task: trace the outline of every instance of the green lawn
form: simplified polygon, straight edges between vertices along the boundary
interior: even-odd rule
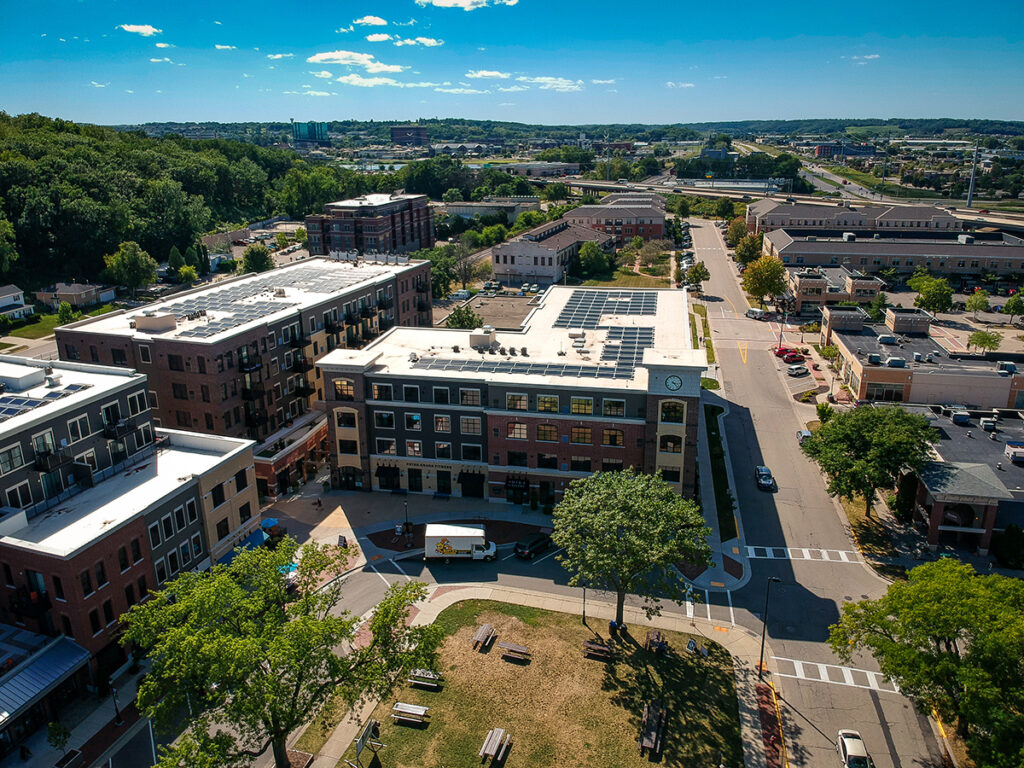
[[[708,363],[716,363],[716,358],[705,306],[701,304],[694,304],[693,309],[694,313],[700,316],[704,336],[705,344],[706,358]]]
[[[559,765],[586,768],[649,766],[648,758],[639,754],[636,741],[644,703],[656,698],[664,699],[668,715],[663,762],[667,766],[717,766],[720,754],[725,766],[743,764],[732,659],[722,647],[697,636],[696,640],[711,651],[708,660],[686,651],[689,634],[665,632],[671,652],[658,657],[640,648],[644,638],[641,627],[630,627],[634,634],[620,643],[621,658],[612,664],[582,657],[581,644],[595,636],[576,616],[486,601],[464,601],[444,611],[436,621],[448,635],[440,653],[444,684],[440,692],[404,687],[383,701],[372,717],[382,723],[380,741],[387,745],[373,757],[363,753],[362,764],[382,767],[480,768],[479,750],[490,728],[506,728],[513,741],[503,765],[512,768]],[[504,661],[496,645],[484,654],[473,650],[470,641],[478,623],[493,623],[499,640],[529,646],[533,659],[525,665]],[[430,724],[423,727],[396,725],[389,713],[395,700],[429,707]],[[591,619],[590,625],[605,635],[605,622]],[[354,747],[344,757],[354,762]]]
[[[57,313],[51,314],[40,314],[38,322],[25,325],[11,330],[7,335],[21,338],[32,339],[39,339],[53,334],[56,327],[60,325]],[[105,314],[118,308],[116,304],[108,303],[93,309],[83,314],[92,317]]]
[[[667,278],[658,278],[636,273],[626,274],[616,271],[610,278],[605,280],[597,279],[588,280],[583,283],[583,286],[617,287],[640,288],[665,288],[668,284]]]
[[[836,175],[844,177],[873,191],[895,197],[920,198],[940,198],[941,194],[932,190],[904,186],[887,182],[883,185],[879,177],[841,165],[826,166],[825,168]]]
[[[709,451],[712,467],[713,483],[721,541],[728,541],[738,535],[734,513],[734,501],[729,488],[725,454],[719,427],[719,415],[725,411],[722,407],[711,405],[704,405],[709,444]]]

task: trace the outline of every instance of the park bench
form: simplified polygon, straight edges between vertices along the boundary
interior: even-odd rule
[[[663,745],[663,738],[664,728],[667,717],[660,698],[645,704],[638,742],[639,751],[642,756],[647,749],[653,756],[661,753]]]
[[[515,661],[530,661],[530,652],[528,648],[524,646],[506,642],[498,642],[498,647],[502,649],[502,658]]]
[[[613,648],[604,642],[594,641],[583,641],[583,650],[584,656],[588,656],[605,660],[613,660],[616,654]]]
[[[413,685],[435,689],[439,689],[442,678],[440,674],[426,669],[412,669],[407,682]]]
[[[500,762],[510,746],[511,740],[510,734],[503,729],[497,728],[493,728],[488,733],[478,754],[482,758],[490,758],[496,762]]]
[[[480,626],[477,630],[472,639],[474,649],[478,648],[482,651],[495,639],[496,633],[492,625],[488,623]]]
[[[659,630],[653,630],[646,633],[645,647],[647,650],[657,652],[666,647],[664,635]]]
[[[425,723],[429,707],[409,704],[401,702],[398,702],[393,706],[391,715],[395,720],[413,723]]]

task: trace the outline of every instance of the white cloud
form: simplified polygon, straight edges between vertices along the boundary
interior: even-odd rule
[[[242,77],[246,79],[254,77],[254,75],[246,73],[244,73],[243,72]]]
[[[442,8],[455,8],[470,11],[489,6],[513,6],[517,4],[519,0],[415,0],[416,4],[422,7],[431,6]]]
[[[414,26],[417,22],[415,19],[411,18],[408,22],[392,22],[396,26]]]
[[[47,35],[47,33],[43,33],[39,36],[42,38],[45,38]]]
[[[713,76],[713,78],[711,79],[717,80],[721,80],[728,79],[728,76],[720,75],[718,76]]]
[[[106,88],[110,83],[100,83],[94,80],[91,80],[89,86],[96,88]]]
[[[162,33],[162,30],[148,24],[144,25],[123,24],[118,26],[125,31],[147,37]]]
[[[275,54],[269,54],[265,57],[272,60],[278,60],[288,58],[292,58],[294,55],[294,53],[277,53]]]
[[[126,89],[123,91],[127,94],[134,94],[134,90],[130,89]]]
[[[327,79],[333,77],[333,75],[330,71],[324,70],[314,72],[308,72],[315,77],[323,79]]]
[[[869,55],[857,56],[850,57],[854,60],[875,60],[880,58],[880,54],[867,54]]]
[[[471,70],[465,73],[465,77],[471,79],[488,79],[492,78],[497,79],[507,79],[511,76],[509,73],[493,70]]]
[[[300,95],[320,97],[324,97],[332,95],[330,92],[314,90],[306,90],[302,91],[284,91],[283,94],[296,95]]]
[[[222,25],[222,22],[216,20],[212,22],[216,25]]]
[[[490,90],[480,90],[472,88],[456,87],[449,88],[443,87],[438,87],[434,89],[437,92],[453,94],[489,94]]]
[[[499,107],[508,107],[513,106],[516,104],[513,102],[503,102],[498,104]]]
[[[231,45],[215,44],[215,50],[235,50],[237,46]]]
[[[176,47],[171,44],[163,42],[157,42],[159,43],[155,43],[155,47],[162,49],[171,48]]]
[[[426,47],[436,47],[444,45],[444,41],[438,39],[419,36],[421,37],[397,39],[394,44],[397,46],[409,46],[422,45]]]
[[[529,90],[528,86],[517,85],[513,85],[508,87],[499,87],[498,90],[502,92],[520,92]]]
[[[378,16],[372,15],[367,15],[351,22],[356,25],[381,26],[385,26],[389,23],[384,19]]]
[[[670,88],[693,88],[695,84],[687,82],[677,82],[669,81],[665,83],[665,87]]]
[[[149,61],[153,63],[173,63],[172,60],[167,57],[163,57],[161,58],[150,58]]]
[[[542,90],[553,90],[559,92],[574,92],[582,90],[583,81],[579,80],[573,81],[564,77],[541,76],[535,77],[519,76],[516,81],[529,83],[537,85]]]
[[[365,39],[370,42],[382,42],[387,41],[392,39],[392,35],[385,33],[376,33],[365,36]]]
[[[336,81],[348,85],[359,87],[372,87],[385,86],[401,88],[419,88],[436,87],[444,85],[448,85],[448,83],[427,82],[402,82],[390,77],[365,77],[361,75],[353,73],[339,77]]]
[[[341,50],[329,52],[320,53],[307,58],[307,63],[322,64],[338,64],[350,66],[362,67],[367,73],[389,73],[400,72],[408,68],[407,66],[385,64],[376,60],[372,54]]]
[[[617,79],[592,79],[590,82],[593,84],[615,84]]]
[[[334,31],[337,33],[346,33],[354,31],[354,27],[352,24],[347,27],[342,27]]]

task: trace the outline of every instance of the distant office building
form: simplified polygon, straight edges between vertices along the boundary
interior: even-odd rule
[[[576,225],[561,219],[536,227],[492,248],[493,275],[496,279],[512,284],[524,282],[549,284],[561,281],[571,262],[584,242],[595,242],[605,250],[610,249],[613,237],[590,228]]]
[[[821,143],[814,146],[814,154],[816,158],[849,157],[873,157],[876,153],[875,146],[868,144]]]
[[[305,223],[308,235],[308,250],[311,255],[327,255],[333,252],[383,253],[408,252],[432,247],[435,242],[433,219],[427,195],[405,194],[370,194],[357,198],[328,203],[324,214],[306,216]]]
[[[433,204],[436,209],[450,215],[468,219],[472,219],[476,216],[504,216],[507,224],[514,223],[520,214],[524,212],[540,210],[540,198],[535,196],[512,196],[510,197],[485,197],[483,201],[464,201],[449,203]]]
[[[297,146],[330,146],[330,141],[327,132],[327,124],[322,122],[299,122],[291,121],[293,143]]]
[[[551,162],[542,161],[520,163],[507,163],[491,164],[491,169],[518,176],[541,177],[562,176],[579,173],[580,168],[579,163]]]
[[[953,232],[963,230],[962,222],[948,211],[935,206],[851,205],[822,205],[807,203],[789,203],[768,199],[764,199],[748,204],[746,212],[746,222],[749,230],[754,233],[765,232],[785,228],[801,230],[838,230],[842,231],[867,230],[882,232],[897,230],[917,230],[936,232]]]
[[[429,146],[429,140],[427,126],[411,125],[404,126],[394,126],[390,127],[391,143],[404,146]]]

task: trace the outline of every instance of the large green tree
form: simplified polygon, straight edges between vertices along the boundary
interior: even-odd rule
[[[765,255],[750,264],[743,273],[742,280],[742,285],[747,294],[758,300],[764,307],[764,300],[766,296],[778,296],[784,293],[786,289],[786,268],[782,261],[776,257]]]
[[[1002,336],[999,332],[991,331],[979,330],[971,333],[968,338],[968,347],[975,347],[984,351],[993,351],[999,348],[1002,340]]]
[[[351,704],[360,698],[385,695],[411,668],[434,666],[441,634],[436,627],[407,627],[411,606],[425,595],[425,584],[414,582],[392,585],[368,622],[369,634],[355,641],[360,619],[339,608],[344,583],[337,579],[346,566],[348,551],[311,543],[301,548],[287,536],[275,549],[263,548],[240,552],[229,565],[216,565],[207,572],[185,572],[122,617],[125,630],[122,642],[139,647],[153,664],[139,690],[138,703],[141,711],[161,725],[173,724],[184,713],[189,713],[184,734],[161,754],[159,768],[244,766],[271,749],[277,768],[289,768],[286,741],[295,729],[309,721],[336,695]]]
[[[2,201],[0,201],[0,273],[7,274],[18,258],[18,254],[15,239],[15,230],[13,224],[4,217],[3,212]]]
[[[801,444],[803,451],[817,463],[828,479],[828,493],[851,501],[857,494],[864,497],[868,516],[877,489],[894,487],[901,474],[908,470],[917,470],[928,460],[931,443],[937,442],[938,436],[924,416],[910,413],[900,406],[858,408],[839,413]]]
[[[977,320],[978,311],[988,311],[990,305],[989,300],[989,292],[979,289],[968,296],[965,302],[965,310],[973,313],[974,320]]]
[[[248,244],[244,251],[239,270],[242,274],[257,273],[267,271],[274,268],[274,261],[269,250],[265,244],[260,242]]]
[[[608,254],[599,247],[596,242],[588,241],[581,245],[578,255],[579,264],[582,271],[585,276],[592,277],[605,274],[613,266]]]
[[[71,304],[65,301],[61,301],[58,305],[57,316],[58,314],[58,324],[63,326],[73,322],[75,318],[75,312]]]
[[[748,228],[743,218],[736,218],[731,223],[725,235],[725,242],[731,247],[735,248],[738,244],[748,233]]]
[[[1014,317],[1024,314],[1024,301],[1019,292],[1009,297],[1003,307],[1003,313],[1010,315],[1010,322],[1012,325]]]
[[[914,301],[915,306],[931,312],[948,312],[952,307],[953,290],[944,278],[923,277],[915,280],[914,289],[918,291],[918,295]]]
[[[720,218],[725,219],[732,219],[735,214],[735,207],[733,201],[728,198],[719,198],[715,204],[715,215]]]
[[[1001,768],[1024,765],[1024,675],[1020,669],[1024,653],[1024,581],[997,575],[979,575],[972,566],[952,559],[941,559],[910,570],[907,582],[894,582],[882,598],[843,604],[840,620],[831,628],[829,643],[842,661],[849,663],[857,651],[866,650],[872,654],[885,674],[926,714],[934,709],[947,724],[956,726],[966,742],[970,756],[978,768]]]
[[[743,265],[748,265],[760,258],[762,254],[763,240],[763,235],[748,234],[741,238],[738,243],[735,250],[736,261]]]
[[[121,244],[116,252],[104,257],[107,276],[111,282],[130,289],[134,297],[137,289],[146,287],[156,281],[158,264],[154,259],[135,242],[129,241]]]
[[[703,282],[708,280],[712,277],[704,262],[698,261],[693,264],[686,272],[685,277],[687,284],[695,287],[699,291]]]
[[[464,329],[471,330],[479,328],[483,325],[483,320],[481,316],[474,311],[469,305],[456,307],[445,320],[445,327],[451,329]]]
[[[686,598],[687,586],[674,567],[683,562],[698,565],[710,565],[710,550],[706,539],[710,532],[696,503],[682,497],[658,475],[643,474],[629,468],[619,472],[601,472],[571,482],[561,502],[555,507],[553,541],[565,551],[557,557],[570,574],[569,584],[609,590],[616,594],[616,620],[622,623],[624,602],[627,594],[633,593],[643,597],[648,614],[657,613],[662,598],[680,603]]]

